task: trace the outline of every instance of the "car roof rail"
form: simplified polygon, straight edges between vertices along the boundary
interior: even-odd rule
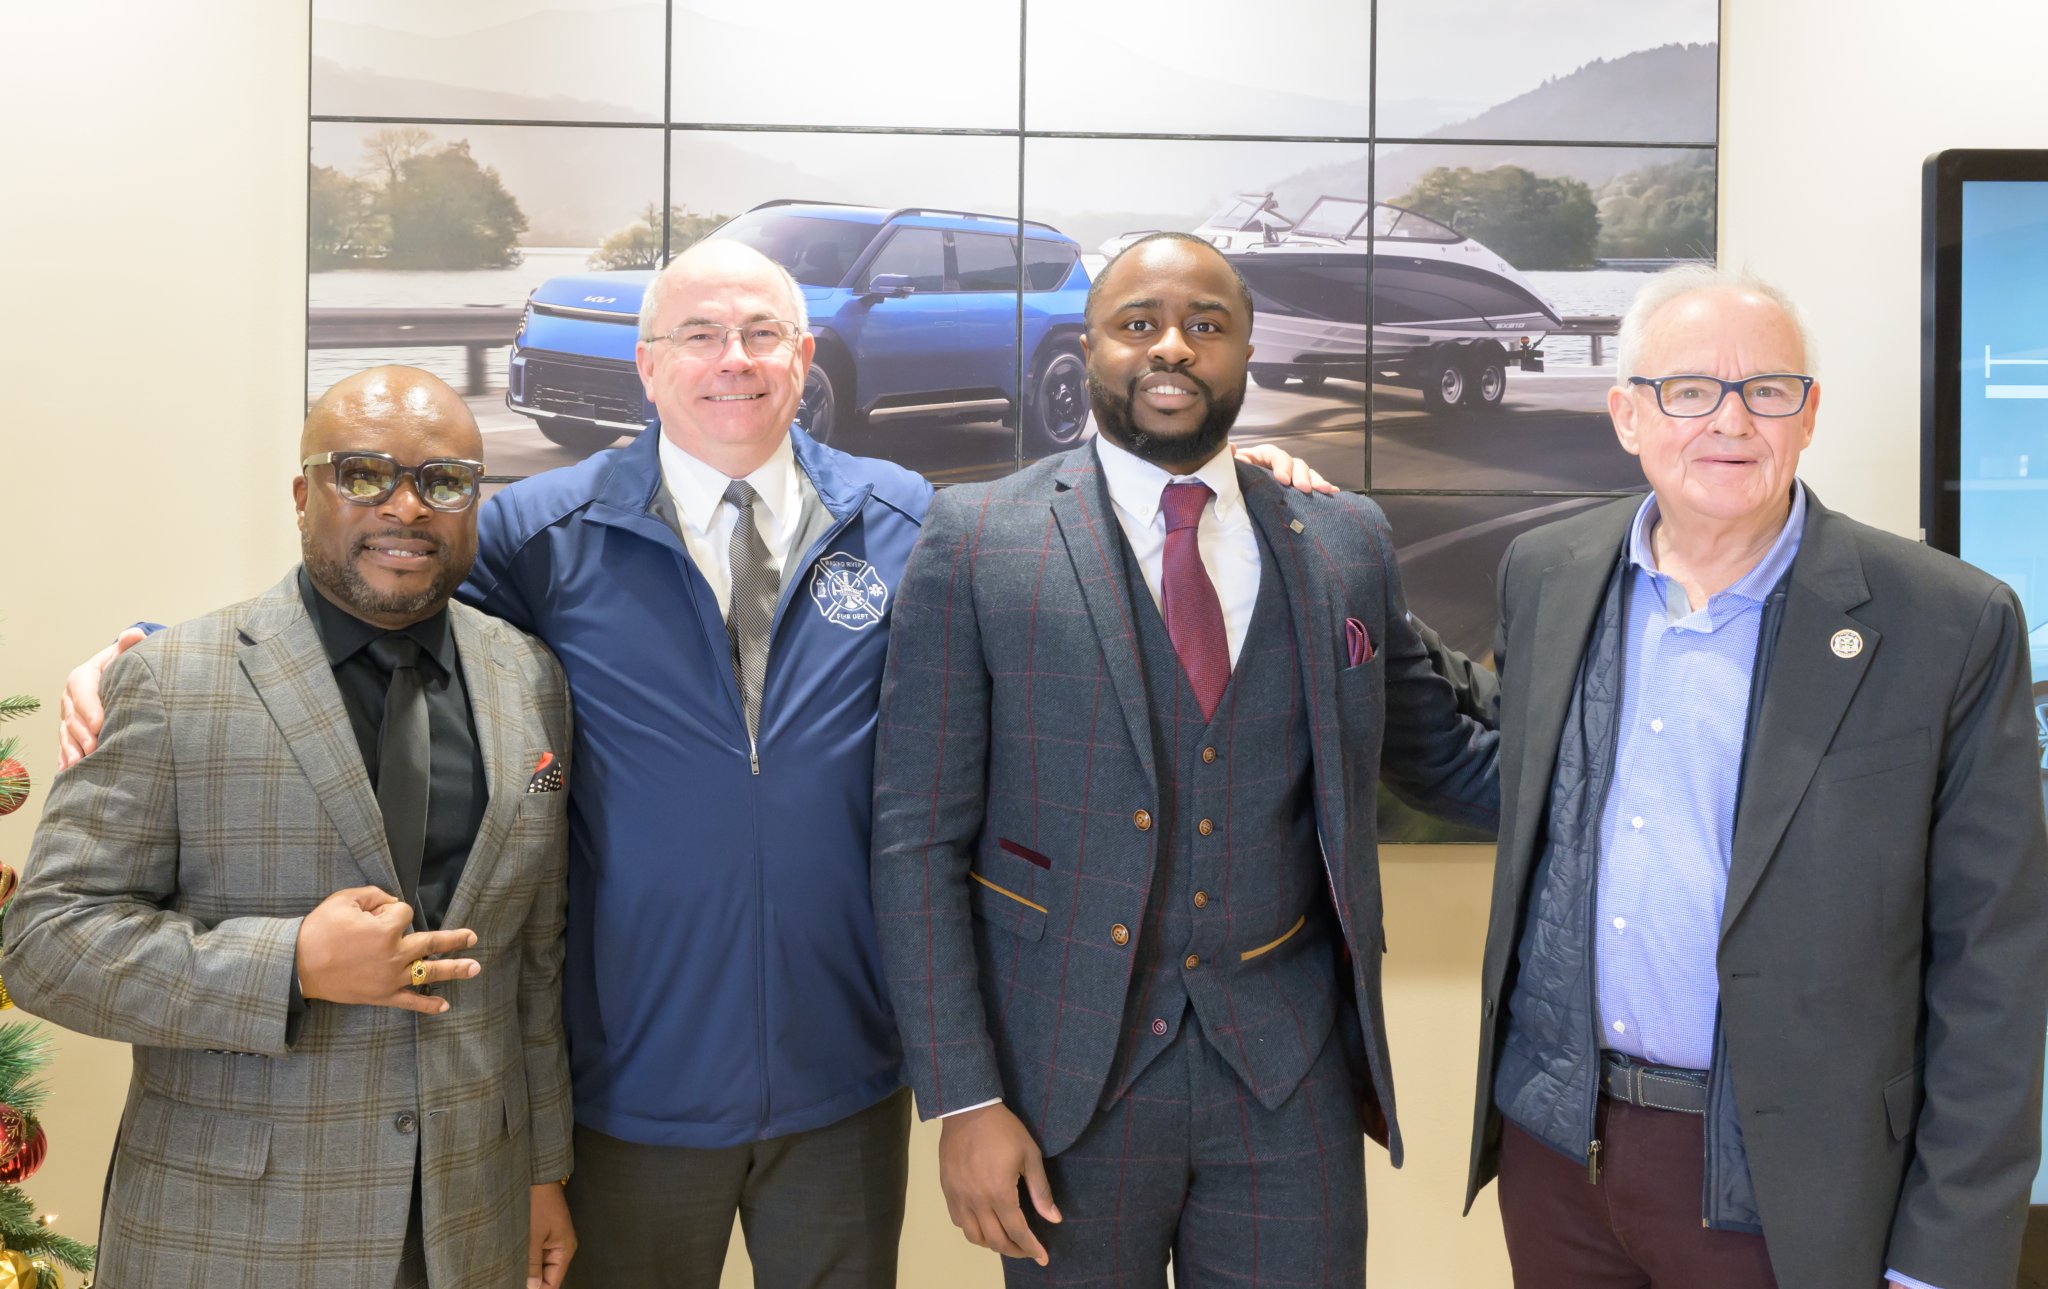
[[[1067,236],[1049,223],[1006,215],[999,215],[948,208],[928,207],[903,207],[890,212],[889,219],[904,215],[942,215],[991,220],[1014,226],[1021,224],[1051,232],[1062,237]]]
[[[1068,236],[1052,225],[1043,221],[948,208],[930,207],[903,207],[883,212],[883,223],[904,215],[946,215],[995,221],[1014,226],[1020,224],[1049,232],[1061,237]],[[851,209],[877,210],[881,208],[854,203],[793,198],[780,198],[762,202],[750,208],[749,212],[776,207],[798,205],[836,206]]]

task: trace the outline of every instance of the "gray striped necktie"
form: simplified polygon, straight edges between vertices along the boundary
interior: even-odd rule
[[[735,678],[742,694],[750,740],[758,737],[760,707],[773,612],[779,592],[779,578],[753,516],[757,493],[743,480],[734,480],[726,488],[723,499],[738,511],[729,541],[728,552],[731,586],[726,625],[732,653]]]

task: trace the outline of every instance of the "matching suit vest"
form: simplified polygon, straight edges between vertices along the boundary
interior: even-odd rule
[[[1205,720],[1134,556],[1124,547],[1160,789],[1154,869],[1117,1051],[1101,1104],[1113,1103],[1190,1022],[1268,1109],[1281,1105],[1311,1067],[1336,1017],[1340,954],[1313,808],[1311,744],[1297,641],[1275,555],[1260,537],[1263,574],[1246,638],[1214,717]]]

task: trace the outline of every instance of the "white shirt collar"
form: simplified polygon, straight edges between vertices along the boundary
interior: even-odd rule
[[[1235,457],[1228,443],[1191,475],[1171,475],[1161,467],[1140,458],[1098,433],[1094,439],[1099,461],[1112,502],[1138,526],[1149,529],[1160,522],[1159,513],[1163,490],[1169,482],[1201,481],[1215,493],[1213,512],[1218,525],[1233,525],[1248,518],[1236,470]]]
[[[663,434],[657,447],[664,480],[675,501],[681,521],[700,537],[709,535],[730,480],[725,474],[680,448]],[[802,504],[791,438],[786,434],[766,462],[745,477],[767,512],[769,532],[780,534],[793,522]]]

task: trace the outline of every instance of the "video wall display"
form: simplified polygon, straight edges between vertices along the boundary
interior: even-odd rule
[[[1165,24],[1080,0],[908,1],[879,8],[800,0],[754,11],[700,0],[313,0],[307,397],[373,361],[425,365],[466,393],[483,429],[492,479],[518,479],[630,440],[651,417],[631,365],[640,295],[662,260],[704,236],[743,238],[784,263],[803,285],[820,353],[799,420],[836,447],[898,460],[942,484],[997,477],[1093,435],[1077,342],[1087,284],[1111,255],[1147,230],[1195,231],[1223,249],[1255,292],[1255,356],[1237,439],[1278,442],[1344,487],[1378,495],[1391,513],[1418,612],[1478,657],[1491,651],[1494,565],[1512,516],[1644,487],[1604,416],[1617,320],[1654,270],[1715,255],[1718,0],[1572,0],[1537,7],[1503,0],[1277,0],[1259,8],[1192,0]]]
[[[1926,163],[1927,307],[1924,314],[1928,407],[1923,423],[1927,454],[1923,516],[1929,542],[1976,565],[2013,588],[2029,626],[2030,686],[2042,788],[2048,794],[2048,539],[2048,506],[2035,457],[2048,463],[2048,330],[2039,305],[2048,287],[2048,151],[1958,151],[1938,153]],[[2034,1206],[2048,1205],[2048,1153],[2031,1189]]]

